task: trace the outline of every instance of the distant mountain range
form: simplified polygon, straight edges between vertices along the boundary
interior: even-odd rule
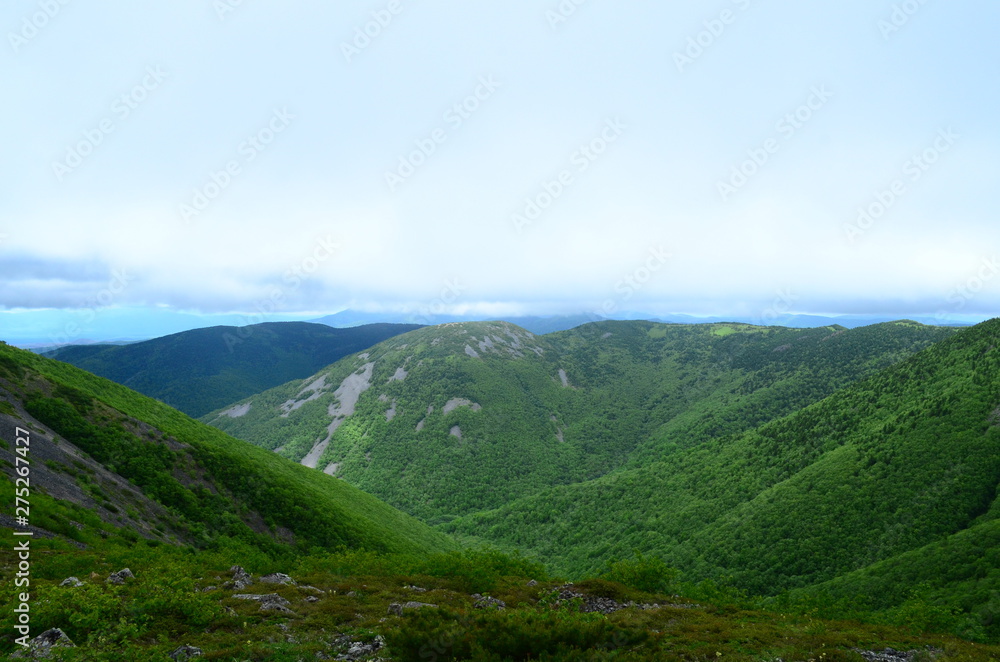
[[[459,322],[492,321],[505,321],[537,334],[545,334],[572,329],[583,324],[607,319],[622,320],[638,320],[682,324],[689,324],[735,322],[748,324],[800,328],[813,328],[837,324],[849,328],[853,328],[898,320],[899,316],[847,315],[829,316],[798,314],[769,315],[765,317],[733,316],[715,316],[701,317],[685,314],[656,315],[640,311],[624,312],[609,318],[590,313],[540,316],[508,316],[497,318],[479,315],[428,315],[397,313],[374,313],[346,310],[338,313],[310,320],[337,328],[344,328],[373,323],[416,323],[424,325],[435,325]],[[910,319],[928,325],[967,326],[972,324],[955,321],[943,322],[933,316],[917,316]]]

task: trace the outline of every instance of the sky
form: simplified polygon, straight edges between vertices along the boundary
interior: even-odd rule
[[[169,317],[201,326],[213,321],[306,319],[343,310],[452,312],[492,316],[620,311],[761,316],[770,311],[829,314],[932,315],[944,321],[987,319],[1000,308],[1000,228],[995,191],[1000,175],[1000,45],[995,38],[1000,5],[986,0],[697,1],[515,0],[488,3],[453,0],[300,1],[214,0],[132,1],[8,0],[0,11],[3,154],[0,160],[0,338],[83,338],[122,320],[122,330]]]

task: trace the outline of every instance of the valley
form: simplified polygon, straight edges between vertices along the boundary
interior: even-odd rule
[[[172,653],[183,641],[215,648],[224,659],[294,659],[356,650],[413,660],[440,648],[444,659],[516,659],[543,650],[562,657],[579,645],[602,648],[613,659],[695,659],[708,652],[737,659],[804,658],[829,645],[827,659],[877,659],[883,650],[930,650],[933,660],[991,659],[1000,636],[1000,571],[997,487],[1000,481],[1000,321],[960,329],[932,327],[905,320],[850,329],[835,326],[799,329],[728,323],[694,325],[608,320],[539,336],[508,322],[465,322],[413,329],[360,348],[302,377],[228,401],[196,421],[167,405],[61,361],[0,345],[0,461],[13,473],[13,428],[32,430],[32,523],[38,560],[39,621],[66,631],[78,647],[60,652],[67,659],[104,659],[101,640],[129,646],[138,661]],[[250,567],[253,574],[288,573],[298,580],[275,593],[281,609],[254,611],[219,588],[233,564]],[[99,580],[83,590],[57,586],[67,577],[113,572],[129,566],[138,579],[110,592]],[[172,586],[174,607],[152,605],[139,587]],[[158,614],[130,634],[120,627],[139,609]],[[1,514],[13,503],[13,481],[7,481]],[[389,607],[427,601],[434,611]],[[173,634],[155,643],[154,622]],[[271,356],[281,356],[284,341],[272,339]],[[77,607],[58,596],[80,590]],[[88,626],[79,609],[97,610]],[[506,605],[491,610],[483,594]]]

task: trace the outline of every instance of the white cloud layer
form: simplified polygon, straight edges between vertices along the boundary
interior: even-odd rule
[[[1000,252],[1000,224],[996,224],[998,46],[993,34],[1000,8],[986,3],[928,3],[893,24],[893,3],[732,0],[712,8],[700,2],[582,2],[570,16],[552,15],[561,4],[518,0],[485,6],[456,1],[234,3],[185,0],[133,10],[107,4],[64,4],[42,21],[42,3],[17,0],[0,9],[0,24],[7,36],[0,63],[11,100],[0,111],[7,136],[0,168],[0,308],[84,309],[113,288],[113,306],[158,306],[203,313],[251,312],[268,299],[286,316],[318,311],[420,307],[457,281],[463,286],[455,308],[533,313],[597,310],[611,300],[617,308],[669,312],[758,314],[781,292],[793,292],[801,312],[989,314],[1000,306],[1000,280],[991,268]]]

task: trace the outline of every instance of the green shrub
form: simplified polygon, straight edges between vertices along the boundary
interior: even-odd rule
[[[644,556],[640,551],[636,550],[632,559],[620,560],[610,559],[606,569],[601,576],[606,579],[636,589],[650,593],[672,593],[676,591],[680,572],[670,567],[658,557],[652,555]]]

